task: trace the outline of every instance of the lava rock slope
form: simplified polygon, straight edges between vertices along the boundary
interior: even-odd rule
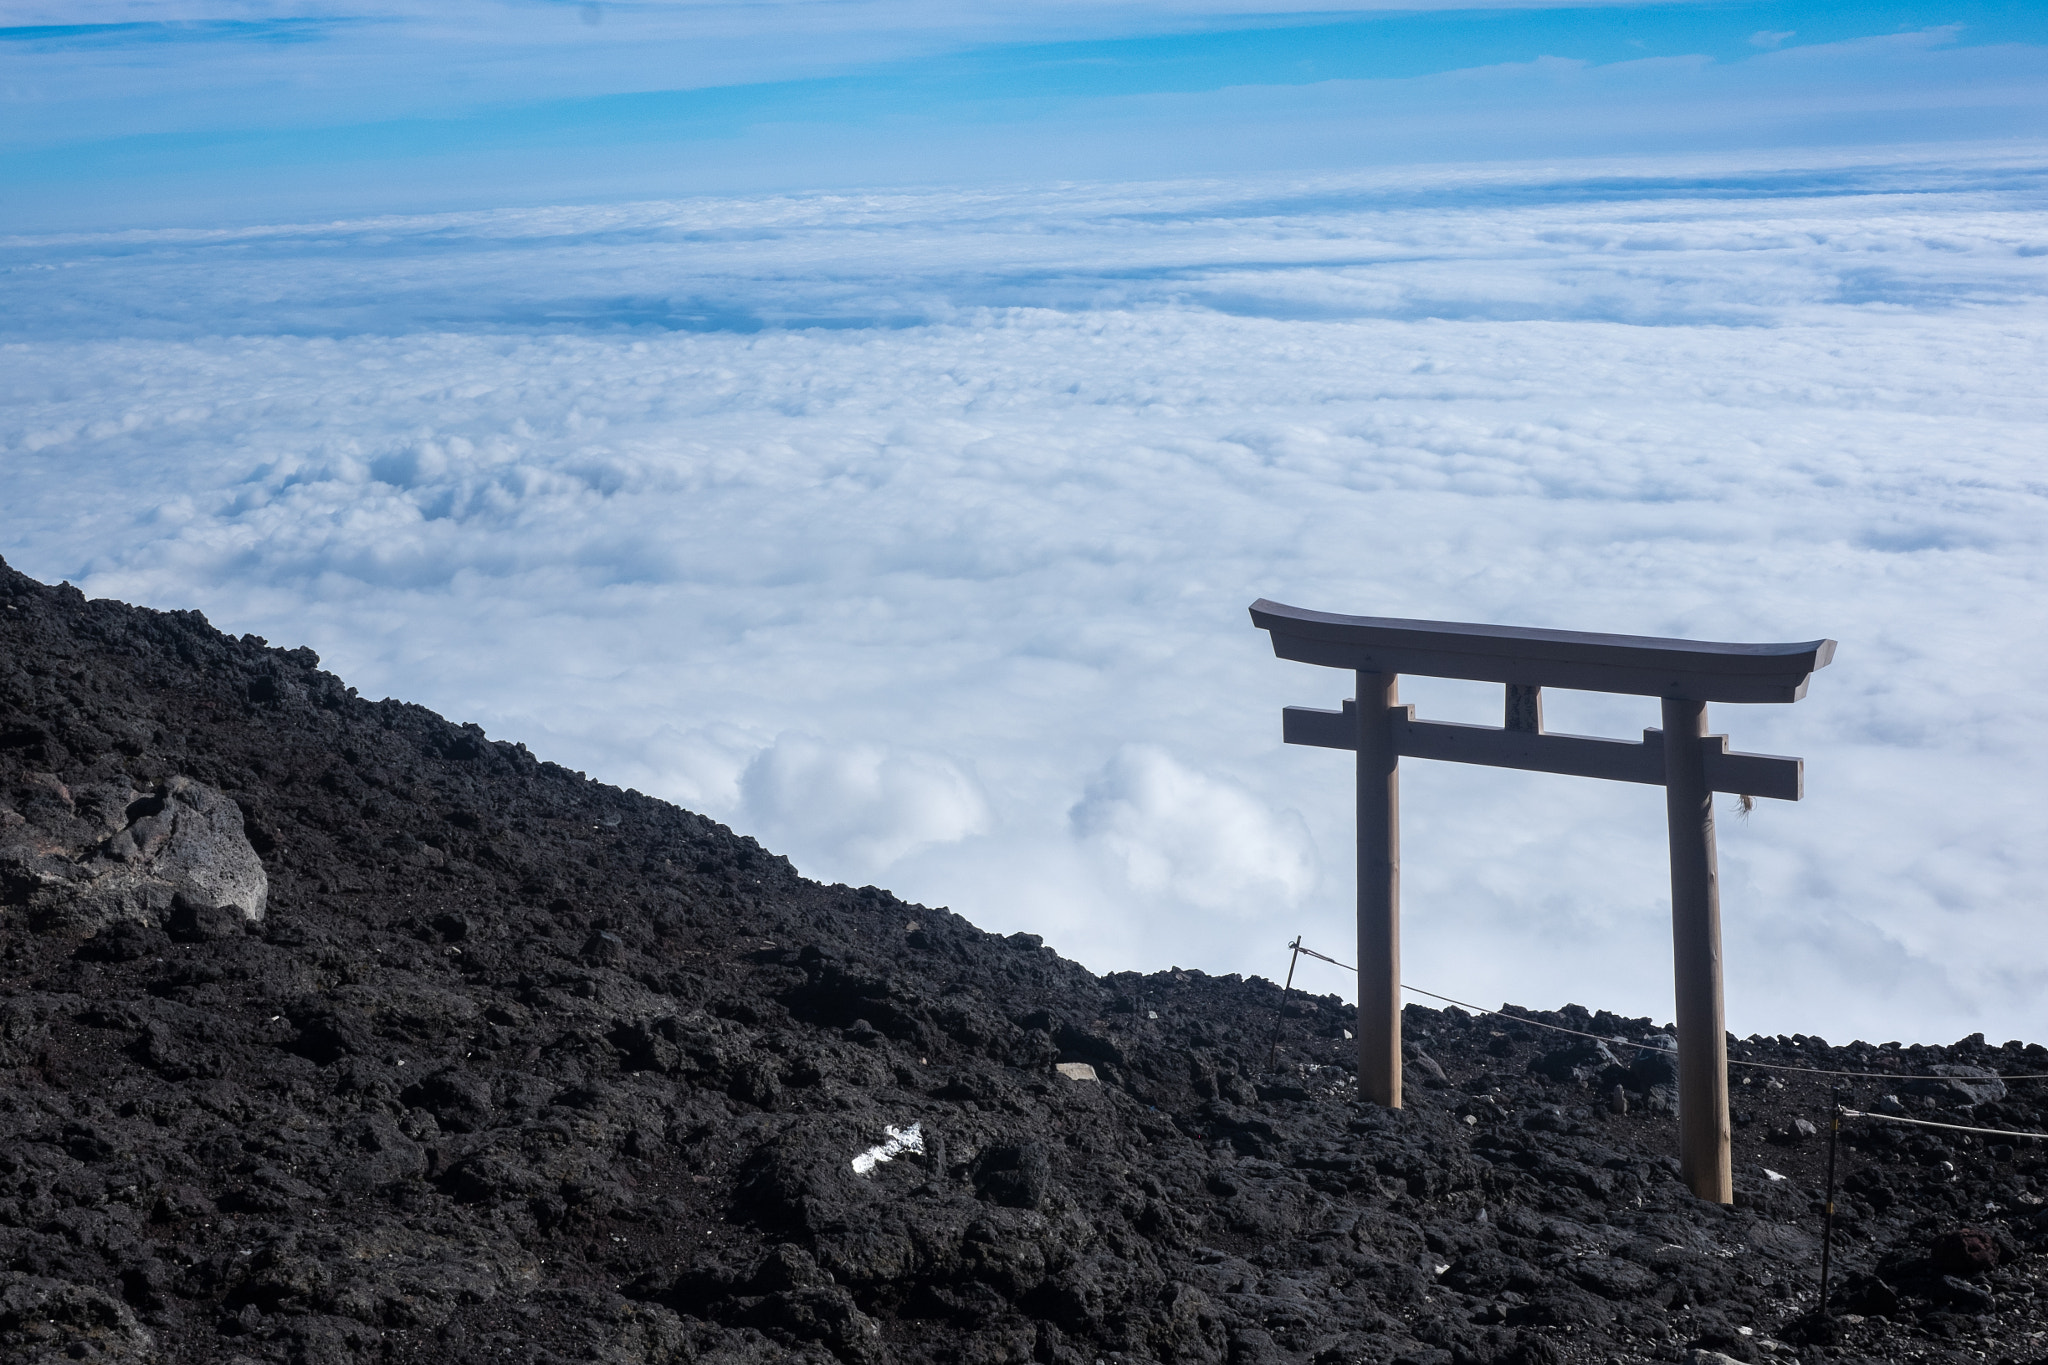
[[[1347,1006],[1233,976],[1092,974],[1026,933],[1002,937],[878,889],[815,884],[749,838],[656,799],[603,785],[413,705],[361,699],[306,651],[221,635],[195,612],[153,612],[44,585],[0,566],[0,1360],[32,1362],[953,1362],[1507,1365],[1681,1359],[2040,1361],[2048,1318],[2033,1293],[2048,1245],[2040,1145],[1852,1119],[1843,1144],[1835,1320],[1814,1319],[1828,1085],[1858,1106],[1999,1129],[2048,1127],[2048,1083],[1989,1077],[2048,1071],[2041,1046],[1830,1046],[1816,1038],[1747,1039],[1735,1055],[1782,1065],[1897,1073],[1877,1083],[1750,1069],[1737,1086],[1737,1205],[1702,1205],[1677,1181],[1670,1063],[1651,1021],[1586,1012],[1407,1010],[1408,1106],[1397,1113],[1355,1102]]]

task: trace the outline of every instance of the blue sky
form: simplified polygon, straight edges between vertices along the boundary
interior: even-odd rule
[[[1698,151],[1747,146],[1859,145],[2030,137],[2048,129],[2048,7],[2013,3],[1695,4],[1242,12],[1191,5],[660,4],[402,3],[309,6],[245,3],[39,5],[17,1],[0,8],[0,225],[21,228],[209,221],[699,193],[873,185],[1328,170],[1368,164]]]

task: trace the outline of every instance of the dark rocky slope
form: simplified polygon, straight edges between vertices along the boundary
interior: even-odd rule
[[[2042,1150],[1858,1120],[1843,1153],[1841,1321],[1832,1336],[1812,1326],[1823,1144],[1824,1080],[1754,1071],[1738,1089],[1738,1205],[1702,1206],[1679,1186],[1659,1056],[1586,1044],[1509,1019],[1410,1008],[1410,1107],[1390,1113],[1351,1100],[1344,1006],[1190,971],[1096,977],[1026,934],[1003,938],[877,889],[813,884],[748,838],[652,798],[604,786],[409,704],[360,700],[310,654],[220,635],[195,613],[156,613],[41,585],[0,565],[0,1358],[8,1361],[571,1361],[1512,1362],[1678,1360],[1702,1348],[1738,1359],[2041,1360]],[[1852,1085],[1851,1099],[1993,1127],[2048,1128],[2048,1089],[1962,1077]],[[2048,1072],[2040,1046],[1835,1047],[1804,1038],[1748,1040],[1737,1053],[1790,1064],[1928,1075],[1935,1065]],[[1531,1018],[1637,1041],[1652,1022],[1570,1009]],[[1278,1069],[1262,1069],[1275,1017],[1285,1016]],[[857,1174],[855,1156],[893,1142],[894,1158]]]

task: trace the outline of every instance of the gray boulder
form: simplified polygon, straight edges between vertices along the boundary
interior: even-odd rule
[[[260,922],[267,909],[268,877],[245,833],[243,813],[232,799],[188,777],[174,777],[145,793],[114,785],[72,791],[52,780],[50,810],[32,823],[19,817],[0,831],[0,892],[8,903],[26,906],[33,921],[45,927],[97,930],[126,920],[161,927],[177,912],[200,921]]]
[[[1580,1040],[1544,1053],[1531,1060],[1528,1069],[1531,1074],[1538,1074],[1560,1083],[1587,1083],[1598,1079],[1610,1068],[1619,1068],[1619,1061],[1606,1043],[1590,1040]]]
[[[1629,1066],[1627,1084],[1645,1096],[1645,1108],[1652,1113],[1671,1113],[1676,1111],[1678,1096],[1677,1040],[1666,1033],[1646,1037]]]
[[[157,1359],[156,1343],[126,1304],[96,1287],[12,1272],[0,1272],[0,1358],[26,1365],[71,1365],[74,1360],[91,1360],[113,1365],[148,1365]]]
[[[1975,1105],[2004,1099],[2007,1093],[2005,1085],[1995,1072],[1980,1067],[1956,1064],[1937,1064],[1928,1068],[1934,1075],[1914,1078],[1901,1084],[1900,1092],[1931,1099],[1946,1105]]]

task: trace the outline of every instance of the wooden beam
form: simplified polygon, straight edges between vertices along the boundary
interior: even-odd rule
[[[1361,1098],[1398,1109],[1402,1104],[1401,990],[1400,985],[1400,862],[1398,753],[1393,741],[1394,719],[1409,708],[1398,708],[1396,675],[1359,673],[1356,682],[1362,705],[1352,706],[1352,746],[1356,749],[1358,1004],[1358,1092]]]
[[[1398,756],[1412,757],[1663,786],[1666,765],[1662,731],[1648,728],[1639,742],[1417,720],[1410,706],[1397,709],[1393,737]],[[1727,735],[1701,736],[1702,763],[1710,791],[1796,801],[1803,797],[1803,759],[1729,751]],[[1353,702],[1347,701],[1341,711],[1296,707],[1283,708],[1283,739],[1288,743],[1340,749],[1353,748],[1356,723]]]
[[[1836,645],[1832,640],[1777,644],[1735,644],[1460,623],[1354,616],[1310,611],[1262,599],[1250,607],[1254,625],[1270,632],[1275,654],[1282,658],[1363,672],[1456,678],[1524,685],[1725,702],[1793,702],[1804,696],[1811,673],[1831,661]]]
[[[1660,751],[1640,743],[1565,735],[1551,735],[1464,724],[1415,720],[1412,706],[1396,726],[1396,742],[1404,756],[1641,783],[1660,784],[1662,780]]]
[[[1506,685],[1503,728],[1509,731],[1537,734],[1544,731],[1542,693],[1540,687],[1516,683]]]
[[[1727,1061],[1713,800],[1706,780],[1700,744],[1688,741],[1705,737],[1706,704],[1688,699],[1665,699],[1663,709],[1678,1044],[1681,1177],[1696,1196],[1726,1205],[1733,1201]]]

